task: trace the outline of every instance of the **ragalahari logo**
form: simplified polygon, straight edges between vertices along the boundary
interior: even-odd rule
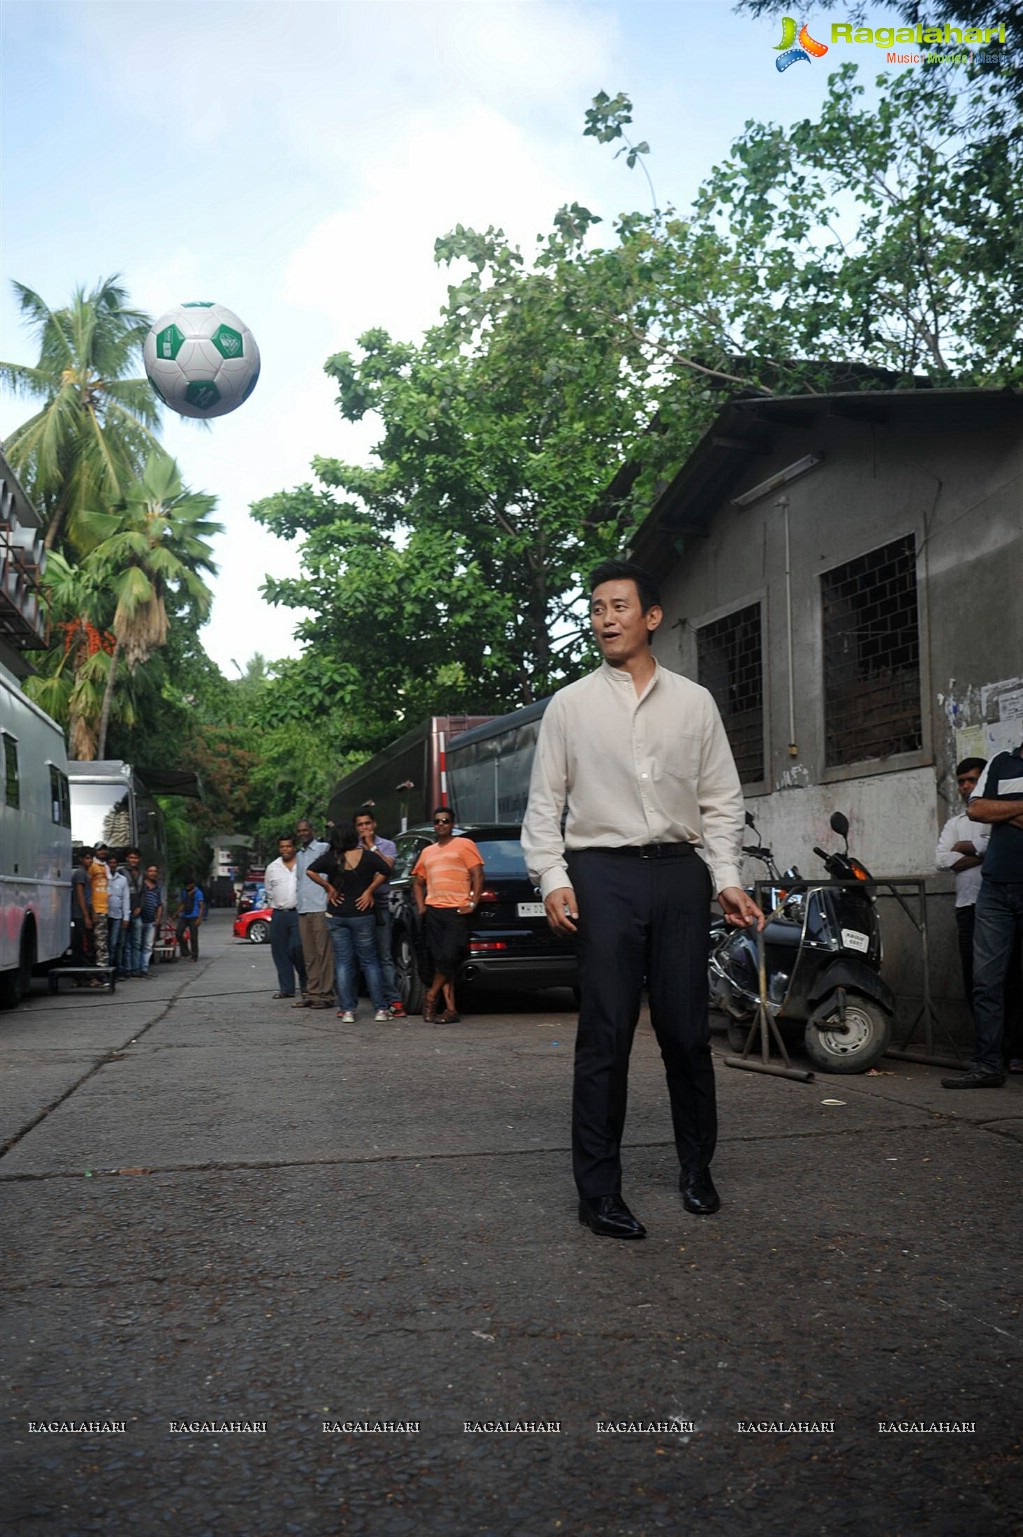
[[[786,15],[782,20],[782,41],[774,47],[780,56],[776,59],[776,67],[779,72],[783,72],[800,59],[809,63],[811,55],[818,58],[827,53],[829,47],[812,38],[805,23],[797,29],[796,20]]]

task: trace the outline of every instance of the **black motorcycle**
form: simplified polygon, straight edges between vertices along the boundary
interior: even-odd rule
[[[813,851],[823,862],[829,879],[818,882],[804,879],[794,866],[779,875],[770,849],[758,844],[743,851],[766,866],[770,884],[761,890],[761,902],[768,920],[763,934],[765,959],[764,1000],[770,1017],[783,1029],[786,1024],[804,1026],[804,1048],[816,1068],[833,1073],[862,1073],[874,1065],[888,1047],[895,1008],[895,997],[880,976],[882,945],[871,875],[848,851],[849,820],[837,811],[830,818],[831,827],[845,842],[844,852],[829,854],[816,846]],[[711,1005],[729,1016],[729,1046],[740,1053],[757,1038],[761,985],[757,933],[729,928],[721,919],[712,924],[709,970]],[[750,813],[746,822],[760,837]]]

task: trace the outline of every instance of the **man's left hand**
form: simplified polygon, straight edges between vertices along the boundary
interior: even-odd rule
[[[763,930],[765,922],[764,914],[760,908],[741,887],[731,886],[722,890],[718,895],[718,900],[727,922],[731,926],[744,928],[755,927],[758,933]]]

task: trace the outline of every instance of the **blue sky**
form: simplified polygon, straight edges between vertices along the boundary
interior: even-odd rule
[[[620,0],[272,0],[0,0],[4,200],[0,356],[31,363],[36,351],[11,299],[10,278],[25,282],[58,308],[76,287],[119,271],[135,303],[155,316],[180,299],[213,299],[234,309],[254,331],[263,354],[261,380],[249,403],[204,431],[167,413],[163,439],[192,487],[216,494],[227,534],[217,547],[221,570],[204,644],[225,672],[258,651],[275,658],[293,651],[291,613],[270,609],[257,595],[265,571],[297,571],[297,555],[247,518],[250,501],[310,479],[314,453],[362,461],[372,449],[372,433],[341,422],[322,363],[372,325],[412,340],[436,316],[448,278],[432,265],[433,240],[456,223],[500,226],[528,246],[561,204],[576,199],[607,217],[647,202],[646,182],[582,132],[585,110],[598,90],[628,92],[635,104],[635,133],[651,143],[650,169],[660,202],[684,205],[749,117],[786,122],[816,111],[832,59],[775,70],[780,22],[737,17],[723,0],[624,3]],[[0,400],[0,433],[30,414],[27,402]],[[863,48],[868,79],[883,65],[883,52]]]

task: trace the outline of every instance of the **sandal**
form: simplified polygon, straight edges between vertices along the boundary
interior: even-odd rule
[[[424,999],[423,1008],[423,1019],[425,1023],[433,1023],[437,1022],[437,1016],[436,1011],[437,1003],[437,999],[427,994]]]
[[[437,1017],[437,1022],[448,1024],[461,1023],[460,1015],[453,1010],[447,1009]]]

